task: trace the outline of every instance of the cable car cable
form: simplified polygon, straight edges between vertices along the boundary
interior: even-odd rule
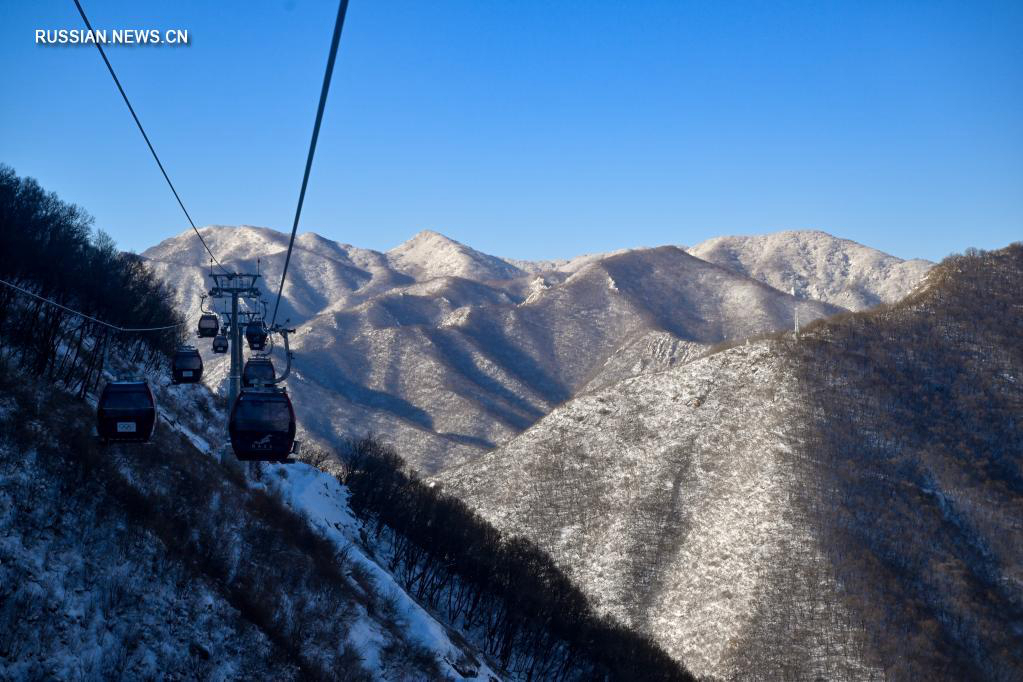
[[[46,298],[4,280],[0,279],[0,283],[25,294],[85,319],[104,326],[118,332],[134,333],[145,332],[160,331],[172,329],[188,324],[187,321],[177,324],[159,327],[141,328],[126,328],[115,325],[85,314]]]
[[[303,178],[287,254],[283,270],[271,325],[275,323],[294,242],[296,235],[315,151],[335,61],[348,4],[348,0],[340,0],[331,46],[322,87]]]
[[[122,97],[130,112],[148,147],[162,174],[194,231],[199,238],[202,244],[213,260],[224,272],[228,273],[227,269],[219,262],[197,228],[172,182],[146,132],[114,70],[100,42],[94,42]],[[93,30],[90,22],[85,13],[79,0],[73,0],[82,18],[90,32]]]

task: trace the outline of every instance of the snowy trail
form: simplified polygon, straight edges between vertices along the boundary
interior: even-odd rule
[[[302,513],[313,527],[332,540],[339,549],[348,551],[349,559],[369,570],[381,592],[398,603],[401,616],[407,624],[407,631],[414,640],[436,654],[438,659],[446,668],[444,672],[458,679],[486,681],[502,679],[484,662],[478,661],[476,675],[466,675],[464,667],[455,668],[452,663],[466,660],[466,653],[452,643],[445,626],[440,623],[405,592],[388,572],[362,550],[359,541],[361,523],[354,515],[348,505],[349,492],[332,476],[304,463],[264,465],[264,474],[292,508]],[[371,659],[372,647],[382,641],[375,623],[362,623],[362,629],[353,633],[353,643],[360,643],[368,664],[374,665],[378,657]]]

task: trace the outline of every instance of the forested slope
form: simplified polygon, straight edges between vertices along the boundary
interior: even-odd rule
[[[906,680],[929,670],[951,676],[1023,680],[1023,244],[998,251],[951,257],[930,273],[923,290],[898,304],[813,325],[788,350],[796,364],[804,405],[804,499],[826,559],[825,566],[843,586],[859,618],[866,622],[879,659],[891,674]]]
[[[602,609],[649,633],[697,674],[740,679],[1023,679],[1023,523],[1023,290],[1023,246],[1014,245],[1001,251],[952,257],[933,269],[920,291],[899,303],[817,322],[794,339],[791,332],[733,346],[666,372],[633,378],[574,398],[502,448],[437,479],[506,532],[523,534],[551,553]]]

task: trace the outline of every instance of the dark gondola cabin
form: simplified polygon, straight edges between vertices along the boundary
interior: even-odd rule
[[[227,352],[229,346],[227,337],[223,334],[219,334],[213,339],[212,346],[212,351],[215,353],[222,354]]]
[[[262,321],[252,321],[247,324],[245,330],[245,335],[249,348],[254,351],[260,351],[264,350],[268,339],[268,334],[265,326]]]
[[[199,320],[197,330],[197,335],[201,338],[212,338],[217,336],[219,332],[219,320],[216,314],[209,313],[201,315]]]
[[[242,384],[244,388],[252,388],[257,387],[257,383],[263,386],[269,386],[276,379],[275,368],[270,358],[251,358],[246,361],[242,374]]]
[[[172,384],[187,383],[195,383],[201,380],[203,369],[203,362],[199,351],[193,347],[185,347],[178,350],[173,357],[172,362]]]
[[[145,442],[149,440],[155,427],[156,417],[156,408],[154,396],[147,381],[112,381],[105,386],[98,401],[97,414],[97,431],[101,441],[134,442]]]
[[[262,389],[243,389],[234,403],[229,420],[229,430],[232,446],[237,458],[243,461],[285,461],[292,452],[296,433],[295,413],[287,393],[281,389],[266,388]]]

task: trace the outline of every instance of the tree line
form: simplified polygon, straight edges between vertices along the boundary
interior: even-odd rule
[[[174,306],[172,291],[156,279],[141,256],[120,252],[110,236],[93,228],[93,218],[80,207],[62,201],[55,193],[44,190],[35,179],[19,177],[11,167],[0,163],[0,252],[6,255],[0,262],[0,279],[115,326],[141,328],[174,325],[184,321]],[[0,284],[0,332],[5,340],[4,351],[9,358],[35,375],[56,381],[83,396],[98,384],[104,351],[111,350],[135,363],[153,364],[176,348],[184,339],[184,328],[151,333],[113,333],[107,328]]]

